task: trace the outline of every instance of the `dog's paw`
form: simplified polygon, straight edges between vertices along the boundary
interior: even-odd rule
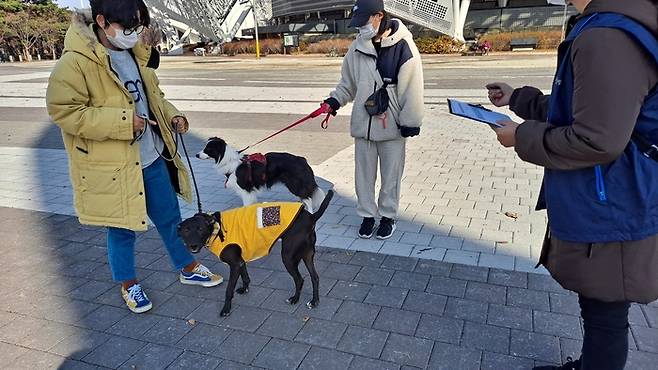
[[[317,307],[319,302],[312,300],[310,301],[306,304],[307,308],[312,309],[316,308]]]
[[[230,315],[230,309],[223,309],[220,313],[220,317],[226,317]]]
[[[236,289],[236,293],[240,295],[243,295],[249,292],[249,288],[247,287],[243,287]]]
[[[287,299],[286,302],[292,305],[294,305],[298,303],[299,299],[299,297],[296,297],[294,296]]]

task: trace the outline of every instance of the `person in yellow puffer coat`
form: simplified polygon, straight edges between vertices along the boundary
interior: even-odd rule
[[[175,145],[175,135],[187,132],[189,124],[183,115],[165,99],[153,67],[148,64],[152,50],[138,41],[139,35],[151,20],[143,0],[90,0],[91,15],[77,14],[66,35],[63,55],[50,76],[46,97],[48,111],[54,123],[60,127],[68,156],[76,212],[82,224],[108,227],[108,257],[113,279],[122,284],[121,293],[130,310],[137,313],[148,311],[153,306],[136,279],[134,248],[136,238],[135,231],[147,231],[147,214],[158,229],[175,268],[180,271],[179,278],[181,283],[208,287],[220,284],[222,279],[197,262],[177,236],[176,228],[181,219],[176,193],[189,202],[192,198],[188,173]]]

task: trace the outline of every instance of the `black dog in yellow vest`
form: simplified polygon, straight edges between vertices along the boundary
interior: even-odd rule
[[[315,308],[319,302],[319,277],[315,269],[314,260],[316,239],[315,224],[322,217],[334,195],[334,191],[329,191],[316,213],[312,214],[306,211],[301,203],[262,203],[223,212],[217,212],[212,215],[200,213],[182,222],[178,227],[178,234],[192,253],[197,253],[205,246],[223,262],[230,266],[230,275],[226,293],[225,303],[220,315],[229,316],[234,289],[238,294],[244,294],[248,292],[250,280],[245,263],[267,256],[278,239],[282,239],[282,261],[295,282],[295,294],[287,300],[291,304],[298,304],[304,280],[297,267],[302,259],[310,275],[313,287],[313,299],[306,304],[310,308]],[[243,286],[235,290],[239,276],[242,278]]]

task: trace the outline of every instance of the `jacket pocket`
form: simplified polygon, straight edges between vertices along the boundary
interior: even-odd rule
[[[107,218],[111,219],[124,217],[124,193],[122,165],[109,163],[91,163],[80,166],[78,173],[80,183],[79,194],[81,210],[85,216]]]

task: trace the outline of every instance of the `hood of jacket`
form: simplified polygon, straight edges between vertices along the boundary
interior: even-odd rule
[[[71,52],[81,54],[91,61],[105,66],[107,59],[107,52],[105,47],[99,42],[94,30],[94,24],[92,21],[90,12],[81,11],[73,14],[71,24],[66,34],[64,42],[64,53]],[[140,42],[131,50],[140,65],[146,65],[151,55],[151,48]]]
[[[385,48],[393,46],[401,41],[405,39],[409,39],[413,40],[413,36],[406,26],[400,20],[396,19],[392,19],[391,21],[396,23],[397,30],[392,34],[388,36],[381,39],[381,47]],[[361,52],[375,56],[377,55],[377,53],[372,40],[363,39],[362,37],[357,36],[356,41],[356,49]]]
[[[658,37],[658,3],[654,0],[625,0],[621,1],[617,0],[593,0],[586,8],[582,15],[587,15],[595,13],[608,12],[613,12],[627,16],[642,24]]]

